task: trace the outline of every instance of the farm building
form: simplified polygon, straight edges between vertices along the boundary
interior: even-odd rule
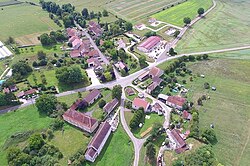
[[[149,72],[148,71],[144,73],[138,77],[139,82],[140,81],[144,81],[149,78]]]
[[[150,103],[149,103],[143,99],[137,98],[135,98],[132,103],[132,108],[136,110],[140,109],[138,108],[143,108],[144,110],[144,112],[148,112],[150,107]]]
[[[162,79],[158,77],[155,77],[151,80],[153,81],[152,84],[151,84],[147,87],[146,91],[148,94],[152,94],[151,93],[156,87],[160,85],[163,80]]]
[[[111,133],[111,125],[107,122],[103,122],[100,126],[100,127],[92,139],[88,146],[88,148],[85,154],[85,159],[91,162],[94,162],[98,156],[101,152],[103,148]]]
[[[152,52],[154,48],[158,47],[159,46],[161,42],[161,38],[157,36],[152,36],[148,38],[140,44],[137,48],[139,50],[146,53]]]
[[[160,69],[156,67],[154,67],[150,69],[149,73],[149,77],[154,78],[155,77],[159,77],[163,75],[161,74],[165,73]]]
[[[95,89],[91,91],[91,92],[82,100],[88,104],[86,105],[90,105],[94,103],[94,101],[96,101],[100,96],[101,98],[101,94],[100,90]]]
[[[114,99],[107,103],[103,108],[103,109],[106,113],[110,114],[110,112],[111,112],[117,107],[119,103],[118,99],[114,98]]]
[[[186,103],[186,99],[182,97],[176,96],[168,96],[163,94],[159,94],[158,97],[158,99],[165,103],[169,106],[175,108],[179,110],[182,110],[183,105]]]
[[[0,59],[2,59],[13,55],[13,53],[5,46],[4,45],[0,40]]]
[[[63,115],[63,119],[69,123],[81,129],[90,133],[92,133],[98,126],[98,121],[95,119],[89,116],[72,109],[68,109]]]
[[[171,146],[178,154],[183,152],[189,149],[188,148],[188,147],[185,141],[181,136],[179,131],[175,129],[171,130],[172,131],[168,130],[167,129],[167,134],[170,140],[170,144]]]
[[[103,31],[101,28],[101,26],[97,23],[93,21],[90,21],[88,25],[89,25],[89,30],[94,36],[96,38],[100,37],[102,35]]]

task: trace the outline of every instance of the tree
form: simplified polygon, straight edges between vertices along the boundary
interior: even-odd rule
[[[76,66],[71,66],[73,67],[66,67],[60,68],[56,70],[56,77],[59,81],[60,82],[68,84],[74,83],[78,83],[82,82],[87,81],[88,78],[84,75],[82,73],[80,68]]]
[[[137,110],[134,114],[133,118],[130,120],[130,124],[129,125],[132,130],[133,130],[139,127],[139,125],[142,121],[144,118],[144,109],[143,108],[139,108],[139,110]]]
[[[205,142],[210,143],[213,145],[217,143],[217,140],[216,135],[214,129],[208,128],[210,129],[206,129],[202,134],[203,140],[205,137]]]
[[[119,101],[121,99],[122,93],[122,87],[119,85],[115,85],[112,90],[112,98],[117,98]]]
[[[102,13],[103,17],[107,17],[108,15],[108,11],[104,9]]]
[[[174,160],[172,164],[172,166],[184,166],[183,161],[182,161],[178,159],[176,160]]]
[[[53,112],[56,108],[57,102],[58,104],[56,97],[52,95],[46,94],[41,95],[37,100],[36,98],[36,102],[35,104],[37,108],[40,113],[44,113],[48,115],[52,114]]]
[[[180,33],[179,29],[178,31],[177,29],[174,33],[174,36],[175,38],[178,37],[178,36]]]
[[[6,44],[15,44],[15,42],[14,38],[10,36],[10,38],[9,36],[6,42]]]
[[[89,17],[89,13],[87,8],[83,8],[82,13],[82,15],[84,19],[88,19]]]
[[[20,74],[18,75],[24,76],[31,72],[32,70],[32,68],[28,65],[29,64],[23,61],[20,61],[16,63],[12,66],[12,71],[14,76]]]
[[[125,29],[126,31],[130,31],[134,28],[133,27],[132,23],[128,22],[126,22],[125,25]]]
[[[39,36],[40,41],[43,46],[49,46],[53,44],[54,44],[53,41],[47,33],[42,34],[40,37]]]
[[[148,63],[146,61],[146,57],[144,56],[140,56],[139,59],[139,63],[141,68],[144,68],[148,66]]]
[[[209,83],[207,82],[205,82],[204,85],[204,89],[209,89],[210,87]]]
[[[40,134],[36,133],[37,134],[33,134],[29,139],[29,146],[31,149],[32,150],[39,150],[45,143],[45,142],[41,136]]]
[[[155,161],[156,150],[154,145],[151,143],[149,143],[146,148],[146,155],[148,158],[150,162],[150,163],[154,163]]]
[[[103,108],[106,104],[106,101],[102,99],[101,99],[98,104],[99,106],[99,108]]]
[[[202,58],[205,60],[209,59],[208,58],[208,56],[209,55],[206,54],[202,55]]]
[[[196,57],[195,59],[195,56],[191,55],[188,56],[189,61],[191,61],[191,62],[195,61]]]
[[[199,15],[200,17],[203,13],[204,14],[205,11],[204,8],[199,8],[197,12]]]
[[[147,38],[151,36],[156,36],[156,32],[152,31],[148,31],[150,32],[147,32],[143,35],[146,36]]]
[[[42,51],[38,51],[37,55],[39,60],[43,60],[46,59],[46,53],[45,53]]]
[[[174,49],[175,48],[170,48],[169,53],[171,56],[175,56],[177,54]]]
[[[112,81],[113,77],[112,79],[112,74],[108,71],[104,73],[104,76],[107,82]]]
[[[191,23],[191,19],[189,17],[185,17],[183,20],[183,22],[187,25]]]

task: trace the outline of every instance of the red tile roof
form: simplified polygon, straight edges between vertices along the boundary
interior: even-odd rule
[[[75,47],[79,45],[79,47],[82,43],[82,41],[78,38],[76,39],[72,42],[72,46]]]
[[[150,75],[152,75],[154,77],[160,77],[163,73],[164,72],[160,69],[156,67],[154,67],[150,69],[149,74]]]
[[[74,125],[74,123],[77,123],[78,124],[80,128],[84,128],[84,127],[88,128],[92,128],[97,122],[98,124],[97,120],[89,116],[75,110],[69,109],[63,114],[63,118],[64,120],[68,118],[69,119],[71,119],[68,122]]]
[[[92,50],[87,54],[90,58],[91,57],[99,56],[99,52],[96,50]]]
[[[178,106],[182,107],[186,101],[186,99],[178,96],[170,96],[167,98],[167,102],[169,102]]]
[[[73,58],[81,57],[80,51],[78,50],[74,50],[70,52],[70,57]]]
[[[67,33],[68,37],[71,37],[76,35],[77,31],[76,29],[71,28],[67,28]]]
[[[134,99],[132,104],[137,107],[140,108],[140,107],[144,108],[145,112],[148,107],[149,103],[148,102],[144,100],[139,98],[136,98]]]
[[[88,103],[90,102],[95,98],[100,95],[101,95],[101,92],[97,89],[95,89],[91,91],[83,100]]]
[[[186,142],[184,140],[180,135],[178,131],[175,129],[174,129],[170,131],[170,133],[172,136],[172,137],[176,143],[178,148],[184,148],[182,147],[186,146]]]
[[[67,41],[70,43],[72,43],[74,40],[79,39],[77,36],[73,36]]]
[[[144,41],[144,42],[139,45],[139,47],[142,47],[148,50],[150,50],[151,49],[161,41],[161,38],[157,36],[152,36],[150,37]]]
[[[82,101],[81,99],[77,99],[71,106],[70,109],[75,110],[77,109],[79,105]]]
[[[188,111],[184,110],[182,115],[184,119],[186,119],[191,120],[192,116],[191,115]]]

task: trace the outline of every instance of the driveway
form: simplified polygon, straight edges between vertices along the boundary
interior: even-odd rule
[[[92,85],[100,85],[100,82],[95,73],[93,68],[88,68],[90,69],[86,69],[86,70],[88,77],[92,78],[91,79]]]

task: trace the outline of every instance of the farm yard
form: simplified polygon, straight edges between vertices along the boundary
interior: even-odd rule
[[[205,19],[203,19],[195,24],[192,28],[188,30],[186,34],[178,44],[176,48],[177,52],[181,54],[181,53],[185,53],[205,51],[243,46],[250,43],[250,38],[246,36],[250,36],[250,20],[249,16],[250,14],[250,10],[248,10],[250,6],[250,2],[248,1],[233,0],[231,1],[217,0],[217,7],[208,14]]]
[[[197,10],[202,7],[203,8],[206,10],[210,8],[212,5],[212,0],[189,0],[185,2],[183,2],[183,3],[167,9],[161,12],[155,14],[150,17],[152,17],[157,19],[158,20],[173,24],[181,27],[184,25],[183,20],[185,17],[189,17],[192,19],[194,19],[197,15]]]
[[[119,17],[126,19],[127,19],[133,22],[137,22],[157,12],[162,10],[163,8],[176,3],[181,2],[183,1],[181,0],[177,1],[177,2],[174,0],[150,0],[152,1],[144,0],[132,0],[134,1],[126,0],[116,0],[112,2],[107,4],[106,7],[106,8]]]
[[[250,100],[249,96],[250,90],[249,84],[250,80],[248,76],[250,71],[250,62],[248,56],[248,60],[224,59],[213,59],[206,62],[200,62],[191,64],[187,66],[193,71],[193,74],[204,74],[205,78],[196,79],[190,86],[190,93],[188,93],[188,98],[193,101],[196,101],[201,95],[206,94],[210,96],[210,100],[204,102],[202,107],[198,107],[200,114],[200,126],[201,130],[208,128],[210,124],[214,124],[218,142],[213,148],[217,159],[224,165],[250,165],[248,157],[250,153],[249,149],[250,145],[249,140],[250,132],[249,128],[250,122],[250,116],[249,112],[250,104]],[[204,90],[203,86],[204,82],[208,82],[212,86],[216,86],[217,90],[215,91],[210,91]]]
[[[38,43],[37,36],[42,33],[50,31],[59,29],[59,27],[48,17],[48,13],[47,12],[42,10],[39,6],[35,6],[22,3],[24,4],[15,5],[4,7],[3,6],[3,10],[0,11],[1,18],[0,16],[0,23],[1,21],[0,28],[1,29],[0,36],[0,40],[4,41],[10,36],[11,36],[17,39],[17,41],[21,44],[36,44]]]

